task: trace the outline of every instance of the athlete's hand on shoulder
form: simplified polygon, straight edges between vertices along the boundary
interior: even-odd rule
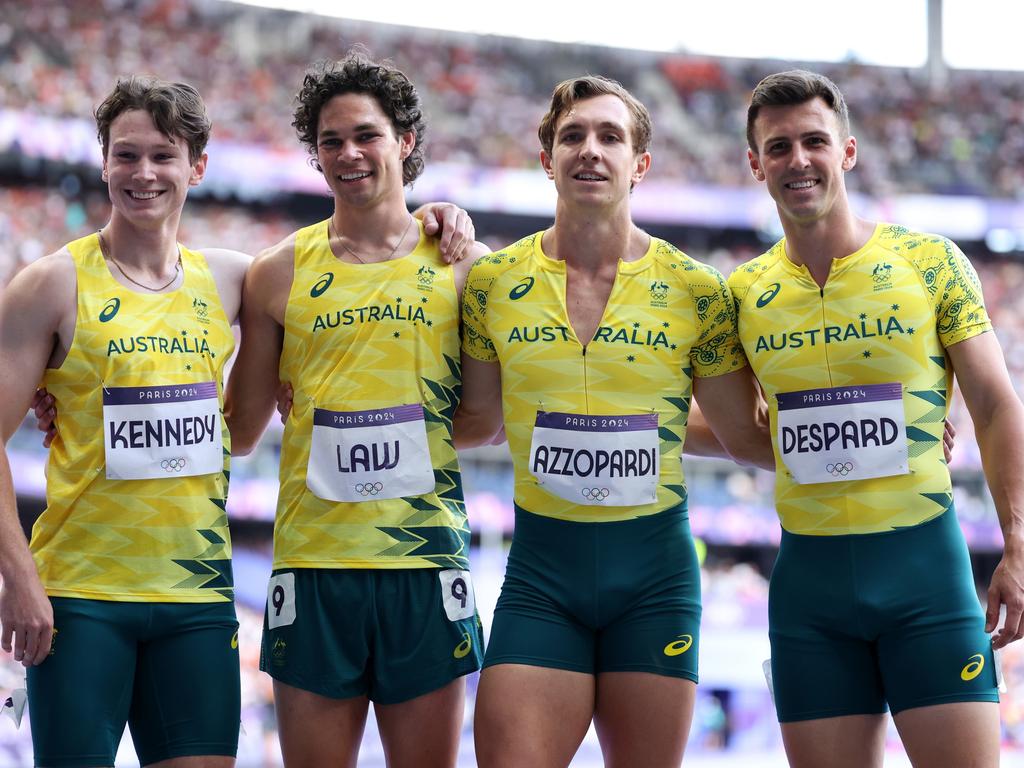
[[[423,221],[425,233],[429,236],[438,236],[441,254],[447,263],[455,263],[467,257],[475,243],[475,229],[469,213],[450,202],[426,203],[413,213]]]
[[[38,388],[30,404],[37,421],[36,425],[38,430],[44,433],[43,446],[49,448],[57,432],[55,423],[56,419],[55,399],[49,394],[45,388]]]
[[[985,632],[994,632],[992,639],[993,647],[998,649],[1024,637],[1024,551],[1007,549],[1003,555],[993,574],[988,592]],[[997,629],[1001,606],[1005,606],[1005,616],[1002,626]]]
[[[42,663],[49,654],[53,631],[53,612],[51,604],[36,573],[32,572],[23,578],[10,578],[6,580],[0,593],[0,647],[7,652],[13,651],[13,658],[26,667]]]
[[[292,386],[289,382],[281,382],[276,393],[277,407],[282,424],[286,424],[289,415],[293,405],[294,394]]]

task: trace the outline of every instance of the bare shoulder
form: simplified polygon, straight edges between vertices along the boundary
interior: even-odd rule
[[[77,304],[77,276],[73,260],[68,249],[64,247],[33,262],[16,274],[2,294],[4,307],[17,307],[19,314],[27,312],[32,319],[58,318],[69,312],[74,312]]]

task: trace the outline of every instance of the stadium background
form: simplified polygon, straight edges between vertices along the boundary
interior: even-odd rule
[[[340,55],[356,42],[407,71],[420,89],[428,117],[427,171],[410,192],[410,202],[452,199],[472,212],[480,239],[495,248],[549,224],[555,193],[537,166],[536,128],[554,82],[582,72],[604,73],[621,81],[650,107],[655,127],[653,171],[634,196],[634,216],[643,227],[724,272],[765,249],[779,234],[774,206],[751,179],[744,162],[743,119],[750,90],[762,76],[791,63],[667,54],[428,31],[245,7],[215,0],[108,0],[101,13],[93,0],[0,2],[0,287],[23,265],[104,224],[109,213],[91,111],[121,73],[148,72],[193,83],[205,96],[214,124],[207,180],[189,197],[180,238],[193,247],[224,246],[256,253],[298,227],[325,217],[331,211],[323,182],[310,168],[289,124],[293,95],[309,62]],[[1007,72],[949,71],[940,88],[928,68],[901,69],[845,63],[808,65],[834,78],[847,95],[860,148],[859,167],[847,178],[859,213],[950,235],[971,255],[984,283],[987,302],[1019,392],[1024,364],[1024,316],[1016,303],[1024,283],[1024,77]],[[701,683],[686,765],[783,766],[778,731],[760,664],[767,656],[767,583],[780,531],[771,504],[772,476],[713,461],[687,460],[693,529],[705,546]],[[239,766],[278,765],[270,681],[257,670],[261,617],[270,557],[281,427],[275,421],[254,455],[234,461],[228,509],[233,530],[243,672],[243,729]],[[473,572],[485,625],[497,596],[512,524],[511,467],[503,447],[463,455],[467,503],[474,533]],[[962,401],[954,405],[956,502],[981,590],[998,559],[1001,536],[980,469],[978,452]],[[43,506],[45,451],[28,421],[9,444],[22,519],[28,525]],[[1006,764],[1014,764],[1024,746],[1024,648],[1020,642],[1001,654],[1008,690],[1001,702]],[[30,765],[29,725],[0,722],[0,765]],[[0,692],[21,686],[23,670],[5,657],[0,663]],[[371,721],[360,765],[384,765]],[[601,765],[592,732],[573,765]],[[472,765],[472,702],[469,696],[462,764]],[[892,730],[888,765],[907,764]],[[117,764],[133,765],[133,754],[126,743]],[[77,691],[82,707],[89,707],[89,691]]]

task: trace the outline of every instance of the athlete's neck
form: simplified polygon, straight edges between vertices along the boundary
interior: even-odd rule
[[[344,238],[346,245],[357,253],[372,260],[377,260],[391,253],[396,258],[406,255],[415,247],[417,240],[410,221],[411,215],[405,205],[403,198],[399,204],[378,205],[361,209],[352,209],[336,205],[331,221],[334,237]],[[395,252],[391,252],[401,239],[400,248]]]
[[[799,222],[783,220],[783,228],[786,238],[786,254],[793,263],[804,265],[818,284],[824,286],[834,260],[855,253],[869,241],[875,230],[875,223],[855,216],[847,211],[845,215],[832,216],[810,222]]]
[[[178,261],[179,255],[177,237],[180,215],[168,219],[153,227],[142,228],[131,223],[114,209],[110,220],[101,230],[104,243],[110,254],[120,265],[129,267],[138,275],[149,276],[156,281],[162,276],[173,272]]]
[[[596,270],[605,266],[617,266],[619,261],[635,261],[645,254],[650,244],[650,237],[633,223],[629,215],[628,207],[616,215],[609,215],[605,212],[571,211],[560,203],[556,211],[555,224],[543,234],[542,249],[551,258],[564,261],[571,267]]]

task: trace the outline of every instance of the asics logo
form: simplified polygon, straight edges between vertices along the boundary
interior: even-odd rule
[[[188,462],[185,457],[177,457],[169,459],[161,460],[160,467],[169,473],[172,472],[181,472]]]
[[[584,488],[580,491],[583,497],[588,500],[600,501],[606,499],[610,494],[610,490],[607,488],[598,488]]]
[[[461,659],[467,656],[472,649],[472,640],[470,634],[467,632],[463,632],[463,641],[453,650],[453,657],[457,659]]]
[[[238,649],[238,630],[236,630],[231,640],[230,645],[232,649]]]
[[[664,655],[671,657],[681,655],[691,648],[693,641],[693,637],[689,634],[678,635],[679,639],[672,642],[666,645],[663,650]]]
[[[965,665],[961,671],[960,676],[963,681],[970,681],[976,678],[984,668],[985,664],[984,656],[981,654],[975,654],[968,659],[968,664]]]
[[[334,276],[333,273],[328,272],[320,276],[317,281],[312,287],[310,291],[310,295],[312,298],[316,298],[320,296],[329,288],[333,281]]]
[[[854,469],[854,465],[850,462],[841,462],[837,463],[828,463],[825,468],[828,473],[835,477],[845,477]]]
[[[527,277],[512,289],[509,294],[509,298],[513,300],[518,300],[527,294],[532,288],[535,281],[533,277]]]
[[[120,300],[116,297],[111,299],[107,302],[99,315],[99,320],[104,323],[110,321],[117,313],[120,307]]]
[[[383,484],[379,482],[374,482],[372,483],[359,483],[354,486],[356,491],[357,492],[364,496],[374,496],[381,492],[383,488]]]
[[[781,287],[780,283],[777,282],[770,285],[768,289],[757,298],[756,305],[758,308],[762,308],[772,301],[778,293]]]

